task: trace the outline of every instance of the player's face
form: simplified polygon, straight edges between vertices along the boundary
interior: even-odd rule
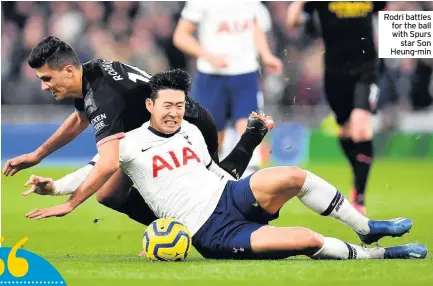
[[[146,106],[151,114],[151,121],[152,127],[159,131],[163,133],[168,134],[175,132],[180,126],[185,112],[185,95],[184,91],[167,89],[159,91],[155,100],[155,101],[149,100],[151,99],[146,100]]]
[[[66,66],[60,70],[56,69],[52,69],[46,64],[40,68],[36,69],[36,73],[37,77],[41,79],[41,89],[44,91],[49,91],[54,96],[56,100],[62,100],[70,95],[71,88],[73,83],[73,67],[70,65]]]

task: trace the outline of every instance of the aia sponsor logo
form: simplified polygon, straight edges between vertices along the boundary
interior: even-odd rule
[[[217,34],[224,33],[232,34],[233,33],[241,33],[251,29],[252,24],[250,20],[236,21],[226,21],[226,20],[219,23],[217,30]]]
[[[153,179],[159,176],[160,172],[166,169],[170,172],[176,168],[180,168],[183,166],[188,165],[191,161],[201,163],[200,159],[195,152],[188,147],[183,147],[182,151],[181,158],[179,158],[174,151],[168,151],[169,158],[165,158],[161,155],[155,155],[152,157],[153,175]]]

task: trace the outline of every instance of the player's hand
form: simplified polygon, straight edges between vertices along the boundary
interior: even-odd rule
[[[206,60],[210,63],[216,68],[223,68],[227,67],[228,63],[228,60],[226,56],[218,55],[214,55],[210,54],[205,57]]]
[[[269,54],[262,57],[262,62],[267,71],[274,74],[279,75],[282,73],[283,66],[282,61],[278,58],[271,54]]]
[[[57,217],[61,217],[68,214],[73,211],[73,209],[72,205],[67,202],[63,204],[53,207],[42,209],[37,209],[30,212],[26,214],[26,217],[31,219],[33,218],[37,220],[45,218],[53,217],[53,216]]]
[[[289,4],[286,15],[286,23],[289,31],[290,31],[296,28],[297,26],[305,21],[305,18],[302,12],[305,2],[301,1],[294,1]]]
[[[14,158],[7,161],[4,168],[3,173],[6,176],[10,175],[11,176],[12,176],[21,170],[24,169],[31,167],[41,162],[41,158],[40,158],[36,155],[37,154],[33,152],[31,153],[25,154]]]
[[[275,127],[275,123],[272,116],[264,114],[265,113],[258,113],[253,111],[249,116],[249,118],[257,118],[261,120],[265,124],[269,131]]]
[[[32,175],[28,181],[24,184],[24,187],[31,185],[30,189],[22,193],[23,196],[27,196],[33,193],[41,195],[54,195],[55,189],[56,191],[53,179]]]

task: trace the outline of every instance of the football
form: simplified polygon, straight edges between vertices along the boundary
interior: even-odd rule
[[[143,247],[147,257],[153,261],[180,261],[186,259],[191,247],[191,235],[189,230],[186,226],[172,218],[162,218],[154,221],[148,226],[144,233],[143,240]]]

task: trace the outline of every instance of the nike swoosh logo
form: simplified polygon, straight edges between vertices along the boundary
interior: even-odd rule
[[[331,204],[331,207],[334,207],[336,205],[337,201],[333,201]]]
[[[149,147],[145,149],[142,149],[142,152],[144,152],[150,149],[151,148],[153,147]]]

